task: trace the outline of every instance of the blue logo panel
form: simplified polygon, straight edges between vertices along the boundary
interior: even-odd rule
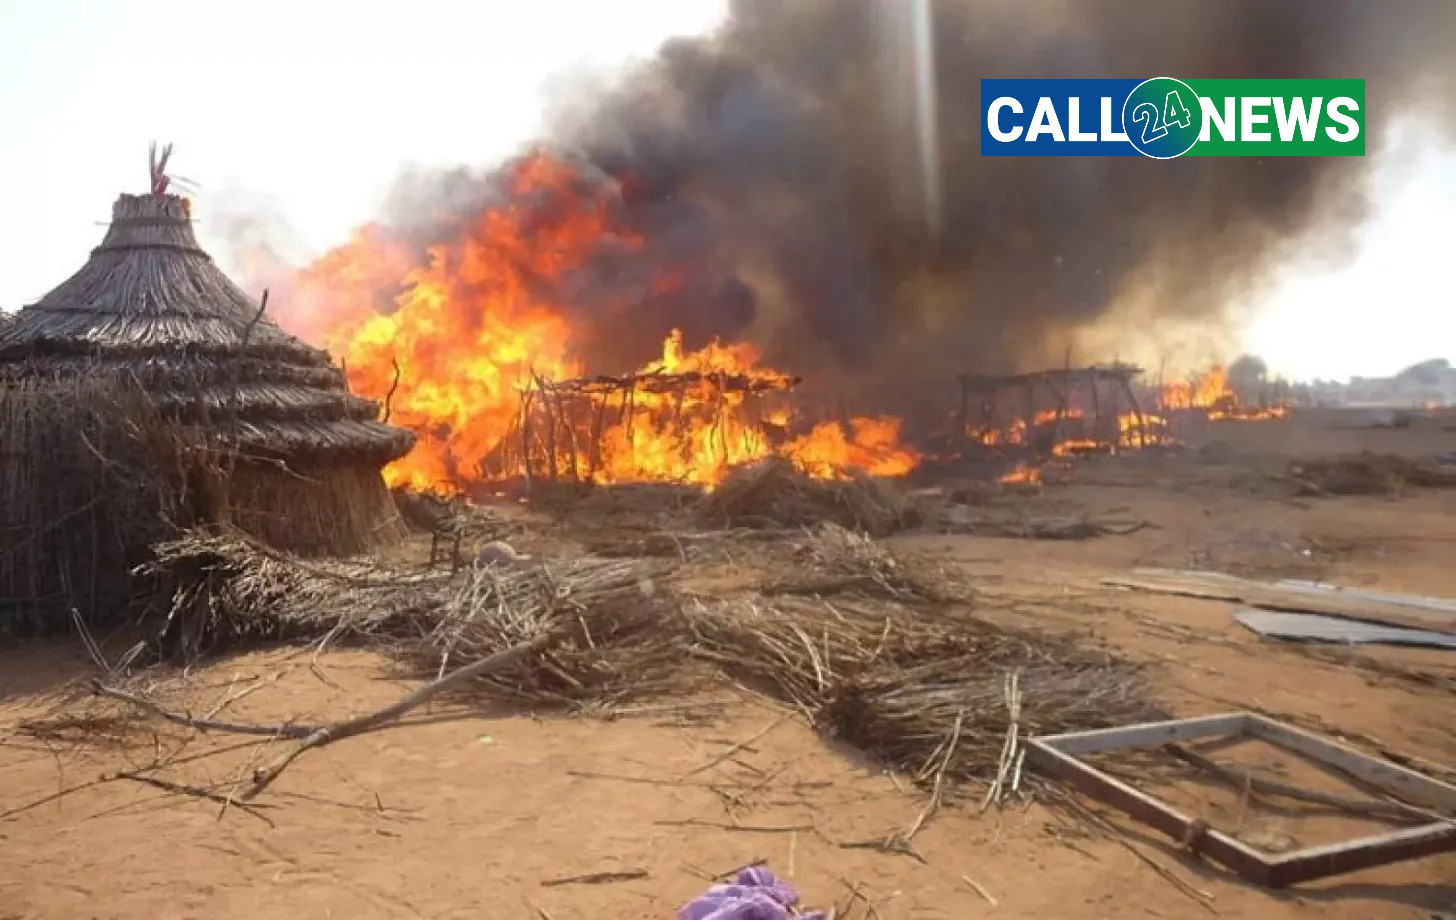
[[[981,156],[1141,156],[1138,148],[1129,142],[1124,126],[1124,104],[1133,90],[1145,81],[1134,79],[982,79],[981,84]]]

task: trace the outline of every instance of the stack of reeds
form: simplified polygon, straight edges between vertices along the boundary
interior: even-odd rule
[[[916,555],[893,551],[882,542],[832,523],[825,523],[806,532],[793,548],[794,574],[771,580],[763,586],[764,593],[774,595],[834,595],[853,594],[891,599],[904,603],[969,602],[971,594],[956,570]]]
[[[875,536],[883,536],[915,525],[920,520],[915,507],[892,484],[858,473],[848,480],[813,479],[783,457],[772,457],[733,470],[720,485],[703,497],[696,510],[699,518],[712,526],[771,527],[813,526],[826,521]]]
[[[930,616],[921,611],[863,601],[746,598],[714,603],[700,601],[689,607],[695,655],[714,665],[734,681],[794,704],[821,728],[896,767],[928,781],[927,764],[935,761],[943,774],[956,779],[989,781],[1006,767],[1006,738],[1024,733],[1093,729],[1158,717],[1140,669],[1057,637],[1001,627],[959,612]],[[954,749],[946,750],[947,738],[955,732]]]
[[[657,559],[576,559],[420,570],[367,561],[306,561],[267,549],[238,533],[191,534],[161,546],[146,573],[156,585],[151,604],[165,616],[164,642],[192,656],[231,639],[298,636],[364,643],[386,650],[417,675],[433,677],[549,635],[546,645],[471,686],[492,699],[551,706],[615,703],[631,697],[689,693],[715,675],[794,705],[815,725],[929,781],[925,765],[934,761],[936,783],[945,777],[1017,784],[1015,740],[1021,732],[1096,728],[1155,716],[1140,671],[1068,640],[999,626],[972,616],[965,604],[923,604],[926,590],[904,576],[899,562],[871,540],[825,526],[808,536],[814,564],[854,582],[854,590],[811,595],[747,593],[681,599],[692,580],[675,581],[675,562]]]
[[[566,636],[539,657],[491,677],[484,685],[492,695],[540,704],[609,699],[662,690],[681,659],[681,626],[675,597],[658,584],[667,567],[661,562],[584,557],[531,566],[471,566],[459,571],[394,567],[371,560],[303,560],[270,549],[236,531],[192,534],[158,546],[155,560],[142,571],[154,582],[149,607],[162,620],[161,646],[188,660],[231,643],[261,638],[333,637],[383,646],[420,673],[436,673],[548,633]]]

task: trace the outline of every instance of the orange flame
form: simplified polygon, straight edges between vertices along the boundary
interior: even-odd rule
[[[523,395],[540,383],[582,377],[585,369],[575,353],[571,324],[549,291],[571,271],[584,265],[604,242],[639,248],[643,239],[615,228],[608,192],[588,190],[573,165],[539,152],[518,160],[506,177],[504,203],[487,211],[455,239],[420,254],[379,226],[367,226],[293,278],[293,311],[278,318],[294,332],[328,347],[343,361],[352,389],[387,401],[389,420],[420,435],[416,449],[384,470],[389,484],[450,489],[489,475],[519,475],[525,469],[502,458],[521,423]],[[711,342],[699,351],[686,351],[680,331],[667,335],[661,357],[638,370],[640,375],[693,375],[691,383],[677,392],[634,392],[632,408],[593,432],[588,427],[570,431],[571,440],[594,438],[600,449],[591,477],[599,482],[671,481],[713,485],[733,466],[780,451],[820,478],[843,476],[854,467],[876,475],[904,475],[920,461],[918,453],[899,444],[898,420],[853,418],[847,429],[829,422],[791,440],[785,430],[792,420],[786,410],[776,409],[768,419],[749,410],[747,393],[718,385],[733,376],[783,390],[793,382],[781,372],[758,366],[759,354],[751,344]],[[663,276],[653,283],[657,290],[675,289],[683,279]]]
[[[997,481],[1002,484],[1009,485],[1040,485],[1043,481],[1043,474],[1040,468],[1024,463],[1017,463],[1014,468],[998,477]]]
[[[1196,409],[1204,410],[1211,421],[1234,419],[1241,420],[1258,420],[1282,418],[1288,414],[1288,406],[1278,405],[1266,407],[1242,405],[1237,393],[1230,385],[1226,366],[1215,364],[1208,370],[1185,382],[1177,382],[1163,386],[1159,391],[1157,401],[1160,408],[1165,411]]]
[[[1032,445],[1056,458],[1067,458],[1089,453],[1126,451],[1177,443],[1167,413],[1183,410],[1198,410],[1211,421],[1232,419],[1247,420],[1283,418],[1289,412],[1288,405],[1244,406],[1229,382],[1227,368],[1217,365],[1187,381],[1164,386],[1155,393],[1158,413],[1124,412],[1116,418],[1116,435],[1076,406],[1035,411],[1028,418],[1016,418],[999,428],[971,428],[966,437],[992,448]],[[1043,482],[1042,469],[1023,462],[999,478],[1003,483]]]

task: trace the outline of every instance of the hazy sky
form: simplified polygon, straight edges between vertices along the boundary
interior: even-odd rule
[[[722,18],[726,0],[535,0],[528,2],[277,0],[0,0],[0,297],[0,308],[16,310],[71,274],[97,242],[117,192],[146,190],[146,147],[153,139],[177,144],[174,172],[198,183],[198,212],[226,199],[264,201],[283,215],[308,245],[322,249],[377,213],[382,196],[402,165],[485,164],[538,133],[544,89],[553,76],[574,70],[611,68],[630,58],[648,56],[666,36],[706,30]],[[1446,283],[1456,202],[1456,153],[1433,150],[1426,136],[1413,131],[1381,180],[1382,208],[1365,233],[1355,266],[1294,266],[1276,293],[1260,304],[1247,341],[1276,370],[1299,378],[1388,373],[1428,356],[1456,356],[1456,301]]]
[[[628,58],[649,56],[670,35],[706,31],[722,18],[727,0],[459,0],[354,0],[0,0],[0,282],[0,307],[15,309],[63,280],[95,245],[117,193],[147,190],[146,151],[150,140],[176,143],[172,172],[198,183],[198,213],[222,196],[236,201],[244,191],[267,197],[308,241],[322,246],[342,238],[350,227],[375,216],[383,194],[403,164],[482,164],[503,156],[538,132],[544,83],[565,70],[616,66]]]
[[[1341,379],[1350,375],[1381,376],[1431,357],[1445,357],[1456,363],[1456,296],[1448,279],[1456,249],[1456,151],[1417,126],[1393,134],[1391,148],[1380,160],[1374,184],[1378,211],[1360,231],[1360,249],[1353,263],[1334,267],[1313,261],[1291,265],[1268,298],[1251,306],[1256,316],[1246,333],[1247,350],[1264,356],[1274,370],[1296,379],[1324,378]]]

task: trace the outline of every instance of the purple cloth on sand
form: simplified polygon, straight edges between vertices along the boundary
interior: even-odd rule
[[[798,892],[791,886],[780,881],[766,868],[755,866],[740,870],[733,884],[712,886],[707,893],[695,899],[678,912],[676,920],[788,920],[797,916],[803,920],[824,920],[823,913],[796,914],[789,911],[799,902]]]

